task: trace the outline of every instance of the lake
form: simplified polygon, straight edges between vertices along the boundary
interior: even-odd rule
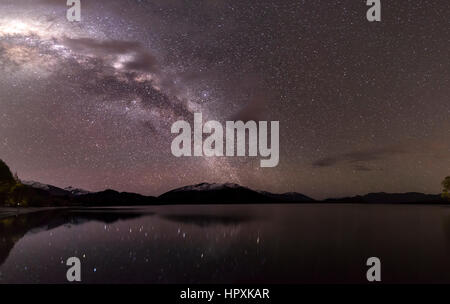
[[[380,258],[382,282],[389,283],[433,282],[450,283],[450,207],[444,206],[407,205],[295,204],[289,205],[208,205],[96,208],[52,209],[0,218],[0,283],[66,283],[66,262],[69,257],[77,257],[81,260],[82,282],[87,283],[339,283],[366,282],[366,260],[373,256]]]

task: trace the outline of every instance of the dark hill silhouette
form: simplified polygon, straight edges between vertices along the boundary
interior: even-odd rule
[[[152,205],[157,203],[157,198],[150,196],[144,196],[139,194],[124,192],[119,192],[112,190],[108,189],[108,190],[79,195],[74,197],[73,201],[75,204],[87,206],[120,206],[143,205]]]
[[[279,194],[270,193],[270,192],[261,191],[261,193],[271,198],[276,201],[285,202],[311,202],[315,201],[315,200],[307,196],[300,193],[294,192],[290,192]]]
[[[223,184],[209,183],[204,183],[182,187],[166,192],[158,197],[148,196],[132,193],[109,190],[97,192],[91,192],[70,187],[65,189],[36,182],[21,182],[15,179],[7,165],[0,159],[0,206],[27,206],[31,207],[50,206],[125,206],[148,205],[177,204],[250,204],[277,203],[305,203],[309,202],[324,203],[360,203],[375,204],[379,203],[438,204],[449,203],[439,195],[426,194],[413,192],[409,193],[371,193],[361,196],[348,197],[335,199],[328,199],[321,201],[317,201],[300,193],[292,192],[281,194],[276,194],[264,191],[257,191],[235,184],[227,183]]]
[[[341,198],[324,200],[324,202],[337,203],[373,203],[371,204],[380,203],[409,203],[407,204],[415,203],[419,204],[426,203],[445,203],[445,200],[439,195],[426,194],[414,192],[406,193],[387,193],[382,192],[378,193],[371,193],[361,196],[360,195],[352,197]]]
[[[56,196],[47,190],[33,187],[26,185],[15,179],[6,163],[0,160],[0,206],[66,206],[68,203],[66,196]]]
[[[158,197],[159,201],[166,203],[188,204],[223,203],[266,203],[299,202],[312,201],[314,200],[299,193],[274,194],[267,192],[257,191],[235,184],[227,183],[225,184],[205,183],[178,188],[165,193]]]
[[[20,181],[25,185],[30,186],[31,188],[43,190],[47,191],[50,195],[55,196],[70,196],[71,194],[70,192],[58,187],[51,185],[43,184],[38,182],[32,181]]]

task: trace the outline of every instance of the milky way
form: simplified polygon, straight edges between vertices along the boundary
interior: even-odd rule
[[[67,22],[65,0],[0,0],[0,138],[0,155],[22,179],[39,181],[65,187],[69,185],[94,190],[110,188],[156,195],[175,187],[202,182],[233,182],[254,188],[278,192],[297,191],[319,198],[377,191],[398,192],[413,191],[438,192],[440,180],[450,173],[450,29],[448,1],[383,1],[382,22],[369,23],[366,19],[366,1],[177,1],[112,0],[106,1],[82,1],[81,22]],[[194,112],[202,112],[205,120],[280,120],[280,164],[275,168],[259,168],[259,158],[175,158],[170,151],[171,140],[170,125],[178,119],[192,121]]]

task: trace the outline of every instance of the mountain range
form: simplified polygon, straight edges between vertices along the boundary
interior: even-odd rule
[[[371,193],[361,196],[329,199],[318,201],[300,193],[292,192],[277,194],[264,191],[257,191],[237,184],[229,183],[222,184],[214,183],[202,183],[178,188],[167,192],[157,197],[125,192],[120,192],[110,189],[98,192],[91,192],[81,189],[70,187],[65,189],[33,181],[20,181],[12,175],[7,165],[0,160],[0,206],[15,206],[19,205],[26,206],[120,206],[143,205],[184,204],[234,204],[289,203],[366,203],[370,204],[381,203],[401,203],[416,204],[431,203],[438,204],[449,203],[439,195],[426,194],[413,192],[409,193]]]
[[[46,191],[49,195],[57,197],[66,197],[73,205],[93,205],[97,206],[106,205],[141,205],[164,204],[201,204],[214,203],[218,204],[227,203],[278,203],[301,202],[313,202],[313,199],[299,193],[295,193],[275,194],[263,191],[257,191],[235,184],[227,183],[223,184],[211,183],[202,183],[183,187],[172,190],[163,194],[158,197],[148,196],[132,193],[115,191],[110,189],[98,192],[91,192],[70,187],[68,188],[61,188],[32,181],[24,181],[21,183],[40,191]]]
[[[35,182],[26,182],[27,185],[40,190],[47,191],[53,196],[68,198],[71,204],[78,205],[103,206],[146,205],[173,204],[240,204],[263,203],[357,203],[368,203],[372,204],[381,203],[403,203],[407,204],[438,203],[446,203],[440,195],[426,194],[414,192],[406,193],[371,193],[364,195],[359,195],[351,197],[333,198],[322,200],[315,200],[307,196],[300,193],[292,192],[277,194],[264,191],[257,191],[237,184],[227,183],[223,184],[213,183],[202,183],[178,188],[167,192],[157,197],[151,196],[146,196],[134,193],[124,192],[120,192],[110,189],[98,192],[91,192],[79,189],[69,187],[64,189]]]

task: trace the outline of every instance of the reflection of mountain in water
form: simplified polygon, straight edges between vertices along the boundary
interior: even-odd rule
[[[126,220],[135,219],[141,217],[154,215],[154,213],[144,209],[130,208],[82,208],[60,209],[45,210],[11,216],[0,219],[0,266],[4,263],[17,242],[28,233],[34,233],[54,229],[64,225],[80,225],[90,221],[94,221],[109,224],[122,220]],[[160,217],[173,222],[188,224],[192,224],[201,227],[208,227],[218,225],[237,225],[254,221],[255,217],[243,214],[220,215],[212,214],[167,214]]]
[[[193,224],[202,227],[207,227],[217,225],[237,225],[242,223],[246,223],[255,219],[250,216],[242,215],[215,215],[195,214],[190,215],[167,215],[161,216],[170,221],[177,222],[185,224]]]
[[[90,221],[96,221],[110,224],[120,220],[125,220],[132,219],[144,216],[152,215],[152,213],[139,211],[129,209],[87,208],[85,209],[82,208],[78,209],[60,209],[41,211],[4,218],[0,220],[0,266],[4,263],[16,243],[30,231],[43,230],[50,230],[66,224],[77,225]]]

